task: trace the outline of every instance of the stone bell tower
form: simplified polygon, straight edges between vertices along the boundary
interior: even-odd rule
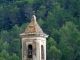
[[[24,33],[20,34],[20,36],[22,39],[22,60],[46,60],[46,38],[49,36],[45,34],[40,27],[36,21],[36,17],[37,16],[33,15],[31,21],[25,30]]]

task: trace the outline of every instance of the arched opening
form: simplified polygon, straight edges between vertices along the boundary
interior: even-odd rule
[[[42,44],[41,46],[41,59],[43,60],[44,58],[44,48]]]
[[[28,45],[28,58],[32,58],[32,45]]]

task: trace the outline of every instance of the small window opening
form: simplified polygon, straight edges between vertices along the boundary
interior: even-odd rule
[[[32,45],[28,45],[28,58],[32,58]]]
[[[44,59],[44,49],[42,44],[41,47],[41,58]]]

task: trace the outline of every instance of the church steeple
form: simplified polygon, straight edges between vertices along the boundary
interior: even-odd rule
[[[22,37],[22,60],[46,60],[46,39],[48,36],[48,35],[44,33],[38,24],[36,20],[36,16],[34,14],[31,19],[31,21],[27,27],[26,27],[25,31],[21,34],[20,35],[21,39]]]
[[[28,35],[28,34],[32,34],[41,35],[42,37],[42,35],[46,37],[47,36],[49,36],[45,34],[38,24],[36,20],[36,16],[34,14],[31,19],[31,21],[27,27],[26,28],[23,34]]]

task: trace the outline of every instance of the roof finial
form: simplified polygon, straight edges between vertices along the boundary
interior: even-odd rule
[[[33,11],[33,16],[31,17],[35,20],[36,20],[35,11]]]

